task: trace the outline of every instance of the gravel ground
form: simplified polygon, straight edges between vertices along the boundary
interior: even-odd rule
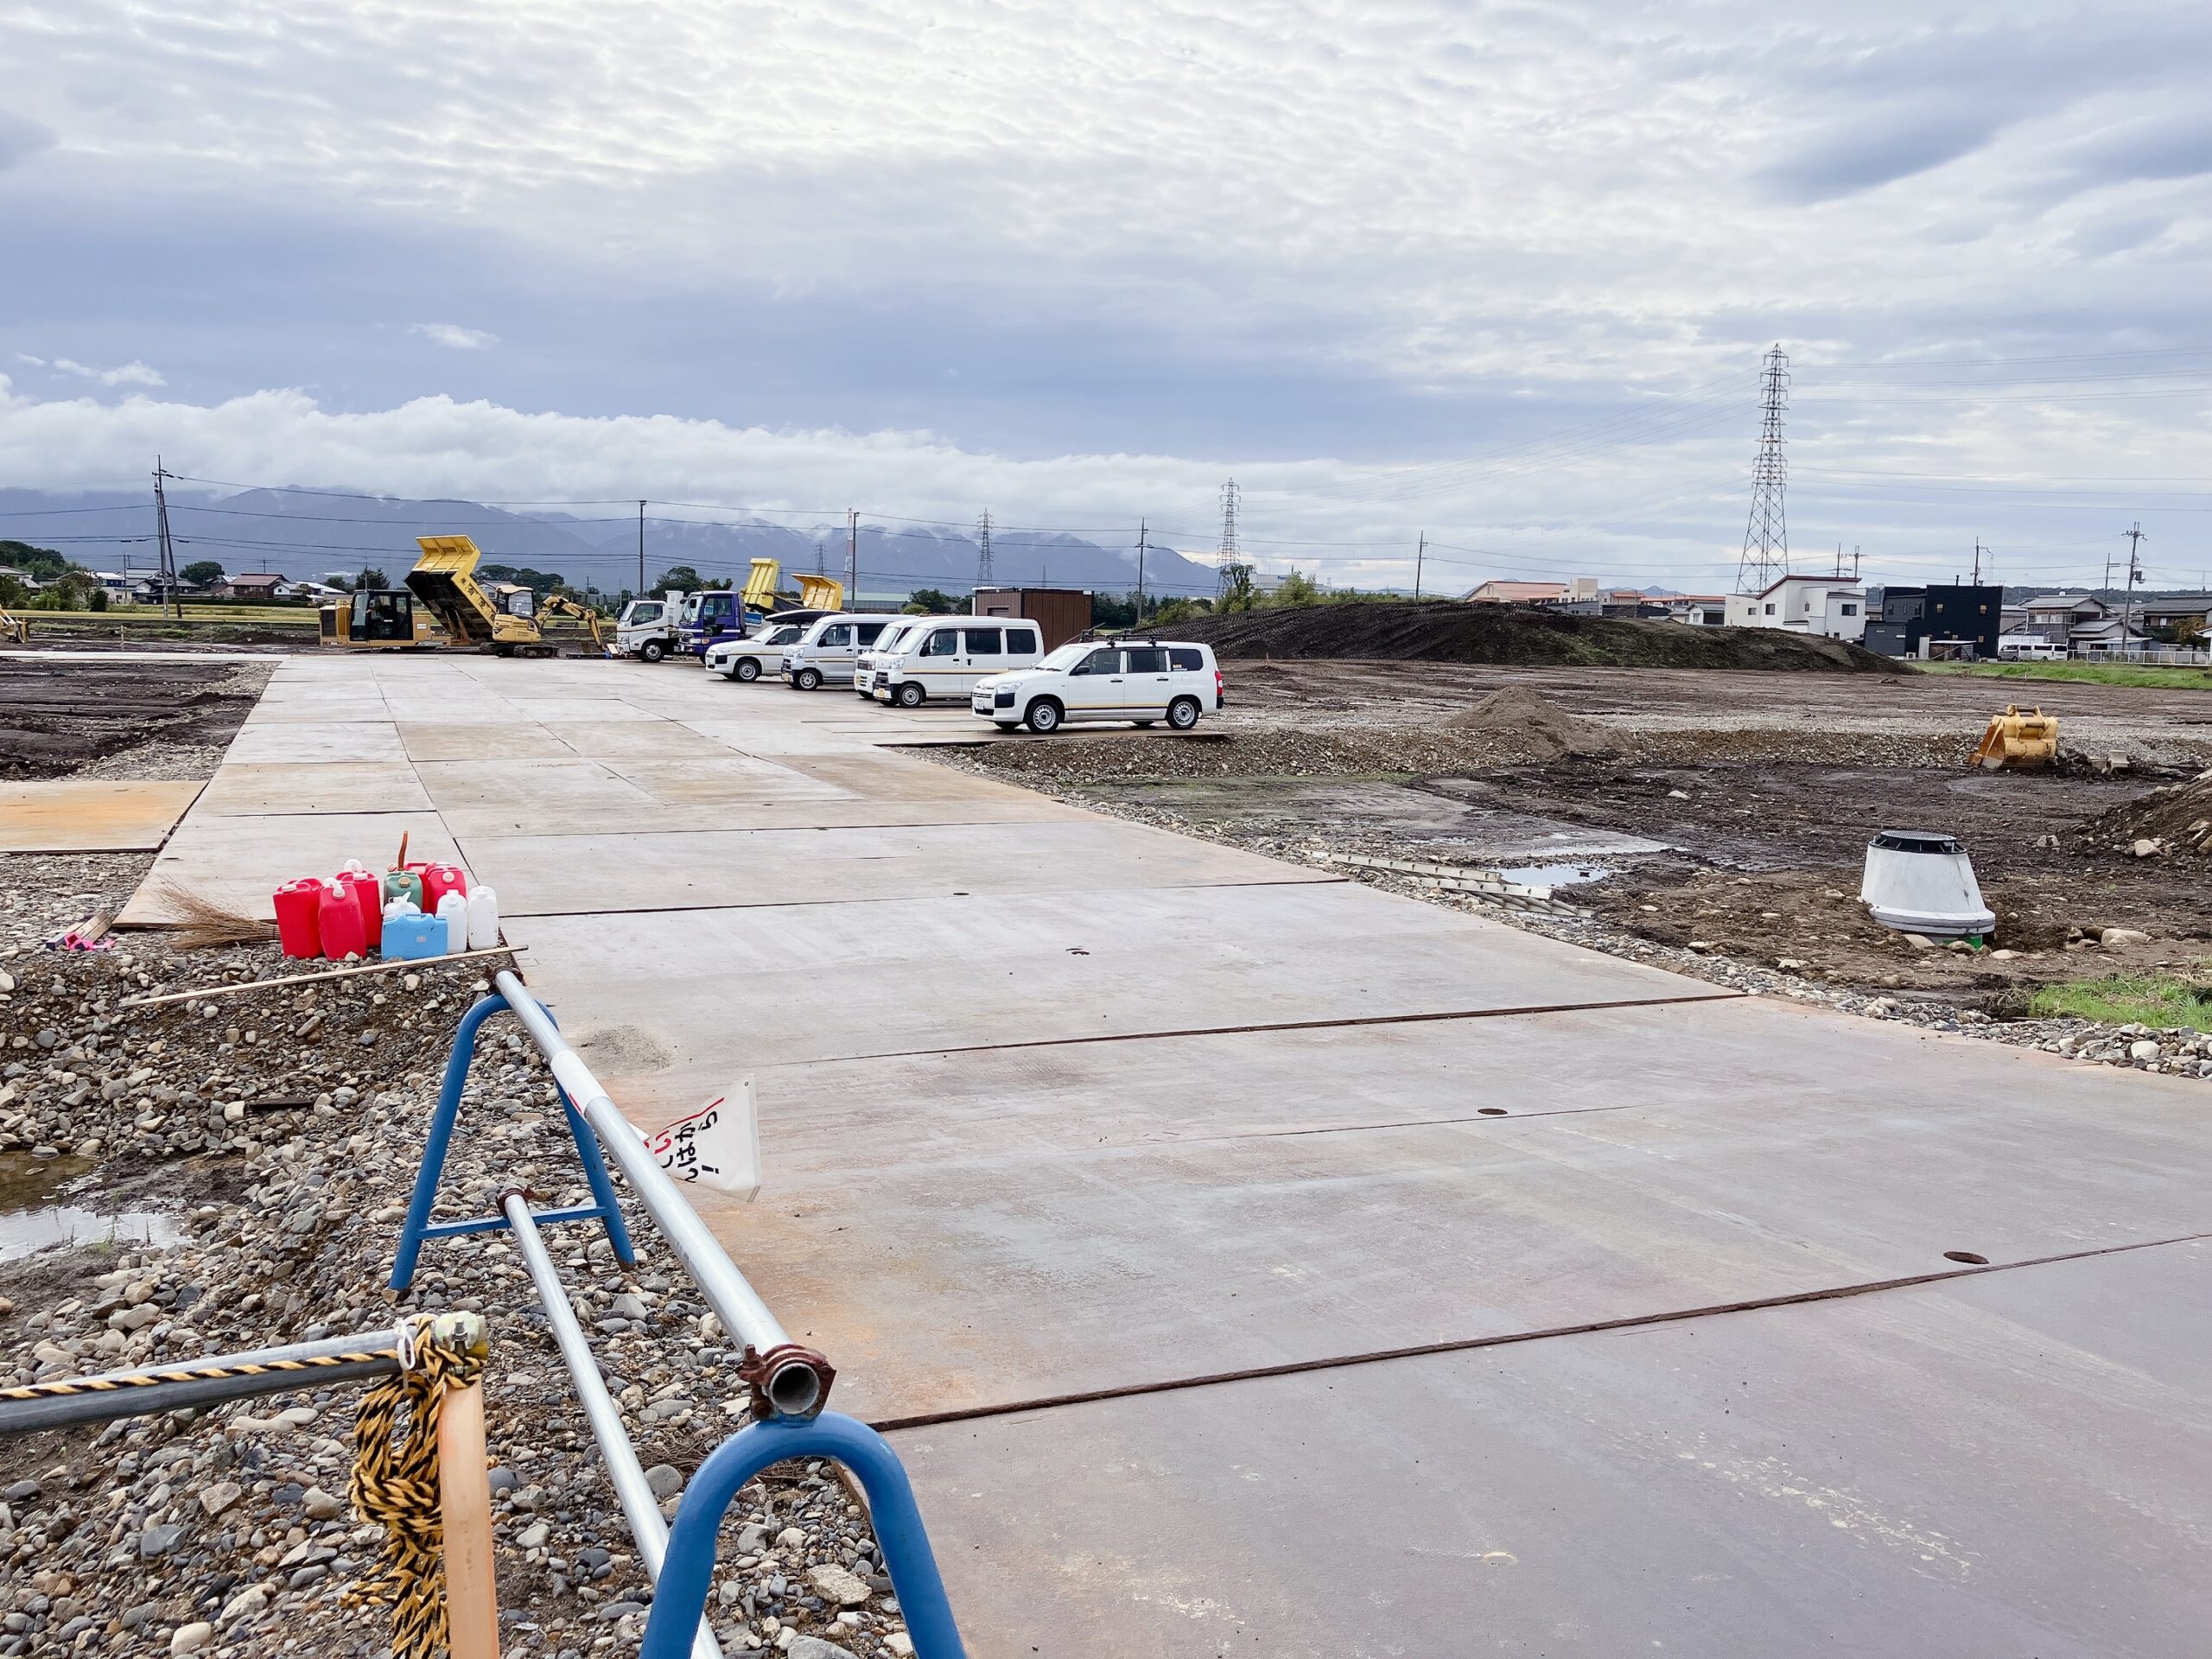
[[[17,1381],[87,1373],[152,1357],[230,1351],[382,1325],[394,1317],[384,1286],[449,1032],[484,983],[479,962],[125,1009],[123,998],[264,978],[287,967],[269,946],[182,953],[137,934],[111,950],[74,956],[14,948],[3,955],[6,1062],[0,1088],[0,1160],[90,1162],[67,1195],[74,1204],[162,1208],[175,1218],[165,1243],[54,1248],[0,1266],[0,1344]],[[213,1411],[0,1442],[0,1656],[33,1652],[373,1654],[388,1642],[382,1611],[346,1609],[340,1596],[373,1561],[378,1535],[355,1523],[344,1500],[357,1387],[273,1395]],[[487,1395],[506,1652],[571,1656],[633,1646],[652,1594],[518,1258],[496,1236],[434,1243],[403,1308],[482,1310],[493,1332]],[[783,1649],[804,1659],[905,1652],[905,1636],[862,1512],[830,1469],[781,1465],[747,1489],[728,1520],[712,1614],[728,1654]],[[736,1355],[640,1214],[629,1214],[645,1259],[625,1272],[598,1232],[570,1228],[552,1236],[575,1303],[668,1512],[690,1468],[742,1421]],[[526,1182],[552,1205],[586,1198],[551,1084],[532,1047],[495,1020],[476,1059],[438,1214],[484,1213],[507,1186]]]

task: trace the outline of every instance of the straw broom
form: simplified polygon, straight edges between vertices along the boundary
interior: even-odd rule
[[[275,941],[279,936],[276,925],[232,912],[172,882],[165,882],[154,891],[157,899],[176,921],[166,931],[174,943],[187,950],[206,950]]]

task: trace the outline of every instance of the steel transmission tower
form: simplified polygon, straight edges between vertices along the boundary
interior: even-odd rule
[[[995,582],[991,536],[991,517],[986,509],[981,516],[978,527],[978,556],[975,588],[981,588],[993,586]]]
[[[1228,594],[1233,568],[1241,563],[1236,527],[1236,516],[1239,502],[1239,489],[1234,480],[1230,480],[1221,489],[1222,527],[1217,563],[1217,602]]]
[[[1761,442],[1754,470],[1754,489],[1736,587],[1738,594],[1758,594],[1789,572],[1785,507],[1786,468],[1783,427],[1789,383],[1787,356],[1777,343],[1765,356],[1763,380]]]

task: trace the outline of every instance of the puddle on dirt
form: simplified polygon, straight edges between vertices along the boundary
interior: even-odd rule
[[[1594,864],[1554,864],[1543,866],[1499,868],[1494,872],[1502,878],[1518,884],[1534,887],[1556,887],[1601,880],[1618,872],[1614,867]]]
[[[97,1196],[77,1190],[93,1167],[88,1160],[71,1158],[37,1159],[26,1153],[0,1154],[0,1262],[16,1260],[52,1245],[99,1243],[169,1244],[179,1236],[175,1217],[160,1212],[132,1210],[102,1210],[85,1206],[97,1202]]]

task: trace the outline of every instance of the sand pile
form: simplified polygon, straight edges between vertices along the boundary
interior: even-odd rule
[[[1524,687],[1514,686],[1493,692],[1443,723],[1451,728],[1478,731],[1518,741],[1539,758],[1552,759],[1564,755],[1611,753],[1620,746],[1605,725],[1575,715]]]

